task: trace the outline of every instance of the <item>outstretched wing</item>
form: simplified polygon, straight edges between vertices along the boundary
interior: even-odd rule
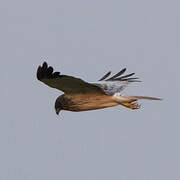
[[[53,69],[50,65],[48,68],[48,64],[45,62],[44,61],[43,65],[38,67],[37,74],[37,79],[49,86],[70,94],[75,93],[99,93],[104,94],[104,91],[100,87],[93,84],[88,83],[78,78],[77,78],[70,76],[64,75],[60,75],[60,72],[53,72]]]
[[[123,69],[119,72],[113,76],[109,78],[108,77],[110,76],[111,72],[110,70],[107,74],[105,74],[98,82],[92,83],[97,86],[98,86],[103,89],[104,92],[109,95],[114,95],[112,94],[118,93],[125,89],[128,85],[129,83],[134,82],[141,82],[137,79],[139,78],[132,78],[132,76],[136,73],[133,73],[122,76],[121,75],[125,73],[126,69],[125,67],[124,69]]]

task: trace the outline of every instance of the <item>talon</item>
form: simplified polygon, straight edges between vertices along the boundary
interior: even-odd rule
[[[142,106],[140,104],[133,102],[135,103],[122,103],[122,105],[128,108],[135,110],[136,109],[138,109]]]
[[[132,107],[131,105],[132,109],[138,109],[142,106],[140,104],[136,103],[131,103]]]

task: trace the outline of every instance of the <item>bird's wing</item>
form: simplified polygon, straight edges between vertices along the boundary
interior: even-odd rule
[[[119,72],[110,78],[107,78],[110,76],[111,72],[110,70],[107,74],[105,74],[98,82],[92,83],[97,86],[98,86],[103,89],[104,92],[109,95],[114,95],[112,94],[118,93],[125,89],[128,85],[129,83],[134,82],[141,82],[137,79],[139,78],[134,78],[130,77],[132,76],[136,73],[133,73],[121,76],[123,75],[121,74],[124,74],[126,70],[126,68],[123,69]]]
[[[37,72],[37,79],[49,86],[70,94],[77,93],[96,93],[105,94],[102,88],[93,84],[89,83],[86,82],[78,78],[77,78],[70,76],[64,75],[60,75],[60,72],[53,72],[53,69],[50,65],[48,68],[48,64],[45,62],[44,61],[43,65],[38,67]]]

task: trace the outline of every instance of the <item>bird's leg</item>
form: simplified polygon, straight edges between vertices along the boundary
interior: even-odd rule
[[[140,105],[138,103],[134,102],[124,102],[126,103],[122,103],[120,104],[128,108],[133,109],[139,109],[140,107]]]

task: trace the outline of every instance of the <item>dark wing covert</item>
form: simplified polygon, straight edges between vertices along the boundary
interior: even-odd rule
[[[82,80],[81,79],[70,76],[64,75],[60,75],[60,72],[53,72],[53,67],[49,66],[48,68],[48,64],[45,62],[44,61],[43,65],[38,67],[37,72],[37,79],[49,86],[70,94],[75,93],[97,93],[104,94],[104,91],[99,87],[93,84],[91,84]]]

